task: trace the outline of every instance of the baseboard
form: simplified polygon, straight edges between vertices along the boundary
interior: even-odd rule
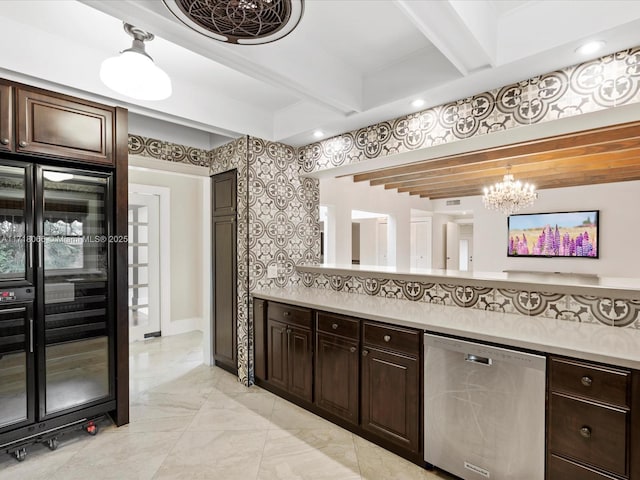
[[[203,321],[201,317],[194,317],[192,318],[188,318],[170,321],[163,329],[161,333],[163,337],[164,336],[168,336],[181,334],[186,333],[193,331],[202,331],[202,325]]]

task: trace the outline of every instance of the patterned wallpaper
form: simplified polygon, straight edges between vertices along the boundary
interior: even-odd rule
[[[599,58],[595,60],[563,69],[412,114],[359,129],[300,148],[299,153],[303,171],[308,173],[360,162],[373,158],[415,150],[477,136],[633,103],[640,101],[640,46]]]
[[[238,168],[238,250],[237,254],[238,274],[238,320],[237,327],[239,380],[248,385],[253,376],[252,352],[253,348],[253,324],[252,306],[249,295],[254,289],[299,284],[300,278],[294,266],[303,263],[317,263],[319,259],[319,185],[316,179],[300,178],[300,170],[295,148],[279,143],[265,141],[254,137],[244,137],[211,151],[211,174],[220,173],[234,168]],[[278,277],[271,279],[267,278],[268,265],[277,265]]]
[[[144,137],[139,135],[128,134],[128,153],[132,155],[136,155],[168,161],[208,167],[211,162],[211,152],[206,150],[182,145],[156,139]]]
[[[398,281],[392,280],[296,273],[295,264],[314,263],[319,259],[318,181],[300,175],[383,156],[419,149],[472,137],[632,103],[640,101],[640,47],[617,53],[419,112],[359,129],[296,149],[286,145],[250,137],[242,137],[216,149],[209,151],[129,134],[129,153],[169,161],[210,167],[211,175],[238,168],[238,349],[239,379],[247,385],[253,376],[252,353],[252,318],[250,292],[256,288],[302,284],[307,286],[451,305],[550,317],[582,322],[594,322],[640,328],[640,302],[630,300]],[[266,278],[269,264],[279,265],[278,278]]]
[[[302,273],[302,282],[304,286],[353,293],[446,305],[456,307],[471,308],[532,316],[538,316],[582,323],[599,323],[611,326],[622,327],[640,328],[640,300],[606,298],[582,295],[574,295],[482,287],[465,286],[352,276],[311,273]]]

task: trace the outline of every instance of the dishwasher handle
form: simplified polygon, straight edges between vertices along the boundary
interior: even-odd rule
[[[469,354],[465,354],[465,361],[468,362],[481,365],[484,366],[491,367],[493,362],[491,358],[483,357],[475,355]]]

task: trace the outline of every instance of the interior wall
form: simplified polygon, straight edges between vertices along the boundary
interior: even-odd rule
[[[371,186],[365,182],[353,182],[350,177],[320,179],[320,204],[334,207],[336,214],[336,263],[350,263],[350,252],[345,252],[351,244],[351,209],[384,214],[390,216],[389,225],[394,226],[398,234],[393,243],[389,241],[389,265],[405,266],[408,268],[410,264],[410,231],[411,209],[431,211],[431,204],[429,200],[406,194],[401,194],[391,190],[385,190],[383,186]]]
[[[171,307],[169,328],[162,331],[162,335],[170,335],[203,329],[203,296],[210,293],[202,291],[203,266],[201,258],[203,230],[202,217],[203,194],[201,178],[190,177],[169,172],[129,169],[129,179],[130,183],[158,186],[169,188],[171,192],[170,213],[170,237]]]
[[[640,235],[640,181],[614,183],[542,190],[535,204],[519,213],[557,212],[579,210],[600,210],[599,247],[599,259],[577,258],[507,258],[507,221],[504,215],[495,211],[484,209],[480,196],[461,198],[461,204],[454,209],[474,210],[473,249],[474,271],[528,270],[532,271],[594,274],[613,277],[637,277],[640,263],[640,249],[636,248],[637,239]],[[444,201],[434,203],[437,210],[447,210]]]

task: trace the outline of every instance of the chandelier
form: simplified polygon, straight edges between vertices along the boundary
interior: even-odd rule
[[[514,181],[514,177],[510,172],[510,167],[507,167],[507,172],[504,176],[502,181],[484,189],[483,202],[485,207],[489,209],[497,210],[506,215],[511,215],[523,208],[532,205],[537,198],[537,194],[533,185],[527,183],[523,184],[519,181]]]

